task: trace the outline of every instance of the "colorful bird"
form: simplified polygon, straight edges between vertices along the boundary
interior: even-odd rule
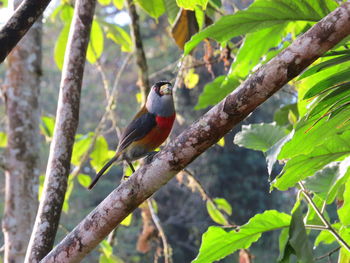
[[[120,162],[124,160],[132,167],[131,162],[141,158],[152,152],[164,142],[170,133],[175,119],[175,111],[172,93],[172,86],[170,82],[165,81],[161,81],[154,84],[152,87],[145,104],[135,116],[131,122],[126,128],[120,138],[119,144],[114,157],[104,165],[104,166],[98,173],[88,188],[88,189],[92,189],[99,179],[110,166],[115,162]]]

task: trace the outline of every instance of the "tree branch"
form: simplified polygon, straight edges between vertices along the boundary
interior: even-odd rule
[[[26,258],[26,262],[38,262],[52,249],[58,225],[67,186],[67,179],[70,172],[70,163],[75,134],[78,124],[81,86],[82,82],[87,47],[89,40],[91,25],[95,7],[96,0],[77,0],[74,12],[71,28],[69,35],[62,73],[56,118],[56,122],[54,130],[54,136],[50,148],[49,158],[46,173],[43,193],[30,242],[27,252]]]
[[[223,100],[182,133],[154,157],[152,162],[141,166],[128,180],[124,182],[116,189],[97,207],[43,259],[42,263],[51,262],[77,262],[98,245],[101,240],[121,222],[124,218],[186,166],[207,149],[215,143],[248,115],[257,107],[271,96],[290,80],[299,74],[320,56],[340,41],[350,33],[350,2],[347,2],[324,18],[296,40],[287,48],[260,69]]]
[[[7,22],[0,30],[0,64],[4,61],[7,56],[16,45],[19,41],[26,33],[34,23],[41,15],[50,2],[50,0],[25,0],[16,10],[12,16]]]
[[[149,92],[150,88],[148,74],[148,68],[145,53],[143,48],[143,44],[140,31],[139,21],[139,17],[137,13],[135,5],[133,0],[128,0],[126,1],[131,21],[131,28],[132,36],[135,48],[136,62],[138,66],[138,84],[140,87],[142,98],[142,103],[145,103],[147,95]]]

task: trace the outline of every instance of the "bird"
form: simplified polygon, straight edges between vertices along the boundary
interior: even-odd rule
[[[172,87],[171,83],[167,81],[159,81],[152,86],[146,100],[146,102],[141,108],[126,128],[120,137],[119,143],[114,157],[106,163],[103,167],[96,175],[94,179],[88,187],[90,191],[107,169],[114,163],[118,163],[123,161],[127,162],[134,172],[131,162],[139,159],[153,153],[155,149],[159,147],[167,138],[171,131],[176,115],[173,98]]]

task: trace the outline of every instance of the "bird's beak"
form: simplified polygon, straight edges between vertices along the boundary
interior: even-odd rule
[[[172,93],[172,85],[168,84],[166,84],[160,87],[160,93],[163,95],[171,95]]]

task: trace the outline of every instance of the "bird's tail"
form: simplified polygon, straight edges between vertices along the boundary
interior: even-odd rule
[[[89,190],[91,190],[100,178],[109,167],[115,162],[119,159],[121,152],[118,152],[113,158],[106,163],[103,167],[96,175],[94,179],[88,187]]]

